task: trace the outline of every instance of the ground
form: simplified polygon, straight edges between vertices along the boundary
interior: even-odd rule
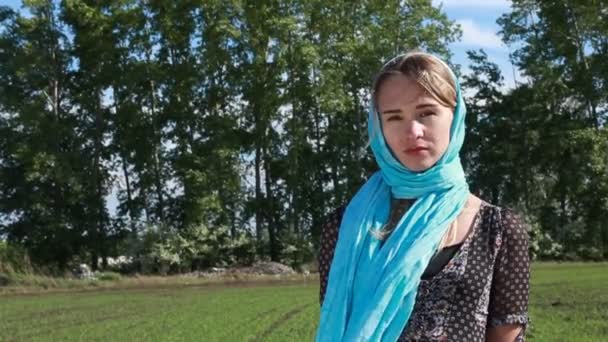
[[[85,290],[62,292],[42,292],[26,294],[5,294],[0,297],[0,341],[235,341],[313,341],[319,313],[317,282],[313,280],[277,283],[169,285],[123,289]],[[608,334],[608,263],[586,264],[561,264],[545,263],[533,265],[530,311],[532,323],[527,335],[529,341],[605,341]]]

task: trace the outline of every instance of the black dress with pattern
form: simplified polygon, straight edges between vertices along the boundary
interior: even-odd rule
[[[508,210],[482,202],[481,208],[473,221],[470,231],[462,243],[435,255],[421,278],[414,308],[399,341],[485,341],[487,328],[509,324],[517,324],[524,328],[516,340],[523,341],[528,318],[529,271],[528,234],[518,217]],[[331,214],[323,229],[321,236],[319,256],[320,288],[320,301],[323,301],[344,208],[340,208]],[[407,208],[403,201],[395,200],[391,206],[391,214],[387,228],[393,228]],[[445,252],[451,254],[446,258]]]

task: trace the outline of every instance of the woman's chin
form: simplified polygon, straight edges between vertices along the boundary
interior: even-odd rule
[[[423,172],[427,170],[433,166],[434,164],[435,163],[430,160],[420,160],[412,161],[408,160],[408,161],[401,160],[402,165],[404,165],[409,171],[419,173]]]

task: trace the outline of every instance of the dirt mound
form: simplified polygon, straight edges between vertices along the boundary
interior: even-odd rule
[[[250,267],[237,268],[229,270],[229,272],[233,272],[253,274],[280,275],[285,275],[297,273],[290,267],[276,262],[260,262],[255,264]]]
[[[288,275],[292,275],[297,273],[290,267],[280,263],[274,262],[259,262],[247,267],[236,267],[226,268],[214,267],[201,271],[197,271],[181,275],[185,277],[195,277],[216,278],[229,277],[241,275],[273,275],[277,276]]]

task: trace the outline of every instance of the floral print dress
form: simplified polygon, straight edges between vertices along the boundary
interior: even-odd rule
[[[485,341],[487,328],[509,324],[521,325],[523,329],[515,341],[524,341],[525,329],[528,323],[529,270],[528,235],[519,218],[510,211],[482,202],[481,208],[474,219],[470,231],[462,243],[442,250],[433,257],[421,279],[414,308],[409,320],[398,341]],[[319,256],[320,288],[320,303],[323,301],[344,207],[332,213],[323,228],[321,236]],[[393,200],[391,207],[391,215],[387,226],[388,230],[394,227],[407,208],[407,201]]]

